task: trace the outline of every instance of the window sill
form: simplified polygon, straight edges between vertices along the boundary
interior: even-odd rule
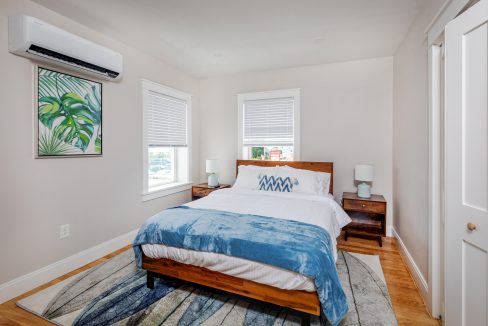
[[[180,182],[176,183],[173,183],[159,187],[156,189],[146,193],[143,193],[142,198],[143,202],[151,200],[181,192],[185,191],[190,190],[192,186],[192,182]]]

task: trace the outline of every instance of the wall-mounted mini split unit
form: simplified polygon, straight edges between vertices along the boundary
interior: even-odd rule
[[[55,65],[82,72],[86,74],[109,80],[117,80],[121,78],[123,65],[121,54],[111,50],[32,17],[31,16],[9,16],[9,41],[9,52],[35,60],[46,62]]]

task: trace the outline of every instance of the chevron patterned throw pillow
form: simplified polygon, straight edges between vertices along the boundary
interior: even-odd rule
[[[259,180],[259,185],[258,189],[261,190],[268,191],[289,192],[293,192],[293,186],[299,184],[297,178],[286,177],[276,176],[270,176],[261,174],[258,176]]]

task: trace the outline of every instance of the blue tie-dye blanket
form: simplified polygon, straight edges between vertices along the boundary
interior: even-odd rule
[[[348,311],[348,307],[345,295],[339,280],[333,256],[330,236],[327,231],[320,227],[296,221],[261,216],[242,214],[206,209],[197,209],[182,206],[165,210],[148,219],[141,227],[133,243],[137,264],[141,268],[142,260],[142,253],[141,244],[162,244],[168,246],[201,251],[218,253],[263,263],[279,267],[302,274],[314,280],[324,314],[332,325],[337,325],[344,317]]]

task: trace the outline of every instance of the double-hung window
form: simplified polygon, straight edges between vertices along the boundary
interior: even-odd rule
[[[190,150],[190,137],[189,133],[191,105],[191,95],[159,84],[144,80],[143,85],[143,137],[144,141],[143,156],[143,200],[147,200],[184,190],[190,189],[190,162],[189,158]]]
[[[300,117],[300,89],[290,89],[286,90],[282,90],[263,92],[238,94],[238,139],[239,157],[243,159],[288,161],[298,160],[300,155],[300,139],[299,135]]]

